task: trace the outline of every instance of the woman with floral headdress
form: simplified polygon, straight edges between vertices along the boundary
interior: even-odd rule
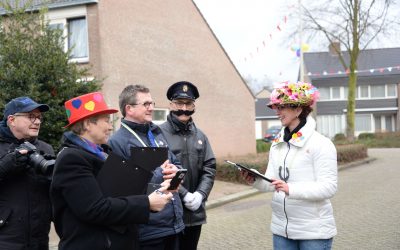
[[[273,243],[274,249],[331,249],[333,238],[337,233],[332,206],[329,199],[333,197],[337,190],[337,157],[335,147],[331,141],[316,131],[316,121],[309,115],[312,111],[312,106],[319,97],[319,92],[313,85],[303,82],[292,83],[286,82],[273,90],[268,107],[274,109],[283,127],[281,131],[272,143],[269,155],[269,162],[265,176],[272,179],[272,184],[243,171],[244,178],[256,188],[262,191],[274,191],[271,204],[272,210],[271,230],[273,234]]]

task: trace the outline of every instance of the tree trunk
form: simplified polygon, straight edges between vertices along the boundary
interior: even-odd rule
[[[355,120],[355,95],[356,91],[357,75],[354,71],[350,70],[348,86],[348,100],[347,104],[346,127],[346,133],[347,139],[351,142],[353,142],[355,138],[354,136]]]
[[[358,68],[357,62],[359,53],[359,32],[358,28],[359,12],[359,0],[354,0],[353,11],[354,15],[352,21],[352,48],[349,52],[350,60],[349,71],[348,93],[347,116],[347,123],[346,132],[347,138],[350,142],[354,142],[355,138],[354,132],[355,124],[355,109],[356,103],[355,98],[357,82],[357,73],[355,72]]]

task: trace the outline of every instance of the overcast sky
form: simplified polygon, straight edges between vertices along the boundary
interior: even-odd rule
[[[249,75],[260,80],[266,77],[270,78],[273,82],[277,82],[289,80],[296,80],[298,71],[299,59],[292,47],[299,44],[299,38],[288,39],[288,34],[298,27],[299,21],[297,9],[298,7],[298,0],[193,0],[198,7],[239,71],[245,78]],[[374,45],[371,47],[395,47],[400,46],[399,37]],[[327,46],[322,47],[317,43],[309,44],[310,51],[327,51]],[[326,43],[322,40],[319,44]]]
[[[298,59],[295,52],[291,50],[291,45],[299,41],[283,41],[287,32],[289,27],[298,25],[298,19],[289,17],[296,13],[297,0],[281,0],[277,1],[259,0],[195,0],[196,4],[213,30],[225,49],[240,72],[245,77],[250,74],[253,78],[263,79],[266,76],[275,81],[293,80],[297,79]]]

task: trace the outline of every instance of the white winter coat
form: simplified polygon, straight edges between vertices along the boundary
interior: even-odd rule
[[[254,184],[254,187],[262,191],[274,191],[273,198],[271,203],[272,209],[271,232],[275,234],[292,239],[327,239],[331,238],[337,234],[333,211],[330,200],[337,191],[337,156],[335,147],[331,141],[327,138],[315,131],[315,119],[308,117],[307,122],[300,130],[297,134],[297,138],[292,137],[289,143],[283,142],[284,129],[282,129],[276,140],[272,144],[269,155],[269,162],[265,176],[275,179],[279,179],[279,167],[282,166],[282,176],[286,166],[289,170],[289,178],[287,182],[289,187],[289,196],[282,192],[276,192],[273,185],[258,178]]]

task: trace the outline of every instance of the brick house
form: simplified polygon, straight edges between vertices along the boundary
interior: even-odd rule
[[[169,102],[165,96],[167,89],[172,83],[183,80],[191,81],[199,87],[200,97],[196,103],[196,112],[194,116],[197,125],[207,134],[217,157],[232,155],[243,155],[255,152],[254,127],[255,114],[254,97],[197,7],[192,0],[174,0],[170,1],[156,0],[151,1],[129,0],[108,1],[94,0],[58,0],[46,1],[34,0],[33,4],[48,2],[50,24],[55,28],[63,29],[66,37],[65,48],[72,48],[71,61],[90,67],[94,77],[104,79],[102,90],[110,106],[118,107],[118,95],[125,86],[131,84],[144,84],[150,88],[156,104],[153,121],[160,123],[164,121],[168,112]],[[118,112],[116,120],[122,117]],[[118,121],[115,128],[119,127]]]

